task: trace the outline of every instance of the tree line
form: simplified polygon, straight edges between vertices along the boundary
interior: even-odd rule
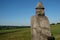
[[[23,28],[30,28],[30,26],[0,26],[0,30],[11,29]]]

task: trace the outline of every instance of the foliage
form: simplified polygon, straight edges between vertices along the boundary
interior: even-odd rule
[[[6,30],[11,29],[22,28],[29,28],[31,26],[0,26],[0,30]]]
[[[60,24],[60,23],[56,23],[59,24]]]
[[[53,25],[55,25],[55,23],[50,24]]]

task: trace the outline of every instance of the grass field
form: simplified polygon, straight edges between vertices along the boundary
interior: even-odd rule
[[[30,28],[20,28],[18,29],[14,29],[4,30],[0,30],[0,34],[1,32],[0,36],[0,40],[31,40],[31,35]],[[56,40],[60,40],[60,24],[55,24],[57,25],[51,25],[51,31],[54,36],[56,39]],[[3,34],[2,35],[2,33],[3,33]]]
[[[57,25],[51,25],[51,32],[54,36],[56,39],[56,40],[60,40],[60,24],[55,24]]]

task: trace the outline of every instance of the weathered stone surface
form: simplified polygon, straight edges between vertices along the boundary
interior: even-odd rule
[[[47,40],[47,37],[50,36],[51,36],[50,29],[49,21],[48,20],[46,16],[38,18],[35,16],[34,15],[31,19],[31,28],[32,40]]]
[[[47,40],[47,39],[50,35],[51,37],[50,26],[48,19],[44,14],[44,9],[39,9],[41,8],[37,9],[36,10],[36,15],[31,17],[31,30],[32,40]],[[38,2],[38,4],[39,4],[39,3]]]

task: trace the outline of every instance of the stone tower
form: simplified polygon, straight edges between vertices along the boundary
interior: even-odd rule
[[[44,10],[45,9],[43,5],[42,6],[42,2],[38,2],[38,3],[36,7],[36,15],[32,16],[31,19],[31,33],[32,37],[31,40],[47,40],[47,39],[50,35],[51,37],[50,26],[48,19],[45,15]]]

